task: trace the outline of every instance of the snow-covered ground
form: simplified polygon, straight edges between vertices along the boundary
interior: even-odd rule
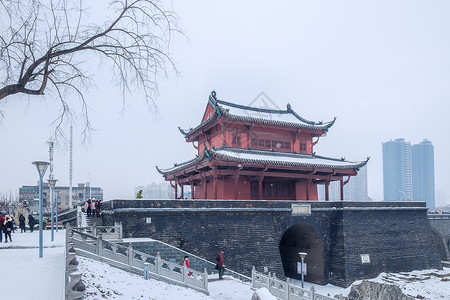
[[[2,271],[2,299],[15,299],[60,300],[64,299],[64,250],[65,230],[59,230],[55,235],[55,241],[51,242],[50,231],[44,231],[44,245],[43,258],[39,258],[39,238],[38,231],[23,233],[19,230],[12,234],[13,243],[0,243],[0,259]],[[211,300],[250,300],[254,292],[249,285],[228,277],[224,280],[217,280],[217,275],[211,275],[209,284],[210,296],[192,290],[154,280],[145,280],[140,276],[134,275],[95,261],[78,256],[79,268],[84,274],[83,279],[87,287],[85,299],[128,299],[165,300],[188,299]],[[450,299],[450,267],[443,270],[429,270],[389,274],[382,273],[372,281],[396,284],[401,288],[403,292],[419,299]],[[330,285],[323,286],[314,285],[317,292],[332,296],[339,294],[346,296],[350,292],[350,288],[346,289]],[[305,288],[310,288],[311,284],[305,282]]]

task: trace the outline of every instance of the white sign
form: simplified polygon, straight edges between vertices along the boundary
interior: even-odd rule
[[[146,219],[146,223],[149,224],[151,223],[151,217],[147,217]]]
[[[292,204],[292,215],[311,215],[311,205],[309,204]]]
[[[368,254],[363,254],[359,255],[361,256],[361,261],[363,264],[367,264],[370,263],[370,255]]]

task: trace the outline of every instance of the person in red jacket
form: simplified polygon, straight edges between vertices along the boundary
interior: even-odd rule
[[[216,269],[218,269],[219,273],[219,280],[223,279],[223,275],[225,270],[224,257],[223,255],[224,251],[222,250],[218,253],[217,258],[217,264]]]
[[[189,269],[190,268],[189,261],[189,257],[187,256],[185,256],[182,261],[182,266],[186,265],[186,269],[187,268]],[[191,276],[191,274],[192,273],[188,272],[188,276]]]

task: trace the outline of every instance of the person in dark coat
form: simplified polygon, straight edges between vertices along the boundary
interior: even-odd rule
[[[21,230],[21,234],[23,232],[26,232],[25,223],[25,218],[22,213],[21,213],[19,217],[19,226]]]
[[[0,212],[0,242],[2,242],[2,238],[3,234],[2,235],[3,231],[3,226],[4,218]]]
[[[95,213],[96,217],[100,217],[100,201],[102,200],[96,200],[95,203]]]
[[[28,216],[28,221],[30,229],[30,232],[33,232],[33,228],[35,224],[35,219],[30,213]]]
[[[88,199],[85,205],[85,210],[87,214],[87,215],[89,218],[92,214],[92,203],[91,199]]]
[[[11,243],[12,241],[11,234],[13,227],[13,223],[12,218],[8,215],[6,215],[3,224],[3,228],[5,236],[5,243],[9,242],[8,241],[8,236],[10,240]]]
[[[225,271],[224,257],[223,255],[224,251],[222,250],[218,253],[217,258],[217,263],[216,268],[219,272],[219,280],[221,280],[223,279],[223,275]]]

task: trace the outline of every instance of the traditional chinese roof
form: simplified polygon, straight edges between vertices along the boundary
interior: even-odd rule
[[[335,122],[336,118],[328,122],[316,122],[307,120],[303,118],[293,110],[289,103],[286,110],[272,109],[247,106],[224,101],[216,98],[216,93],[214,90],[209,97],[208,104],[214,109],[214,114],[196,127],[188,130],[179,129],[181,133],[188,137],[200,129],[206,126],[210,123],[219,118],[255,123],[264,124],[287,127],[300,128],[315,130],[328,130]]]
[[[202,163],[206,160],[210,161],[215,160],[227,162],[233,162],[245,164],[261,164],[269,166],[281,166],[302,167],[311,168],[342,169],[357,169],[362,167],[368,162],[369,158],[364,161],[356,162],[348,161],[343,158],[338,159],[325,157],[312,154],[313,155],[270,151],[266,150],[261,150],[230,148],[225,146],[213,149],[205,148],[202,154],[191,160],[176,165],[172,168],[166,169],[160,169],[157,167],[158,172],[166,176]]]

